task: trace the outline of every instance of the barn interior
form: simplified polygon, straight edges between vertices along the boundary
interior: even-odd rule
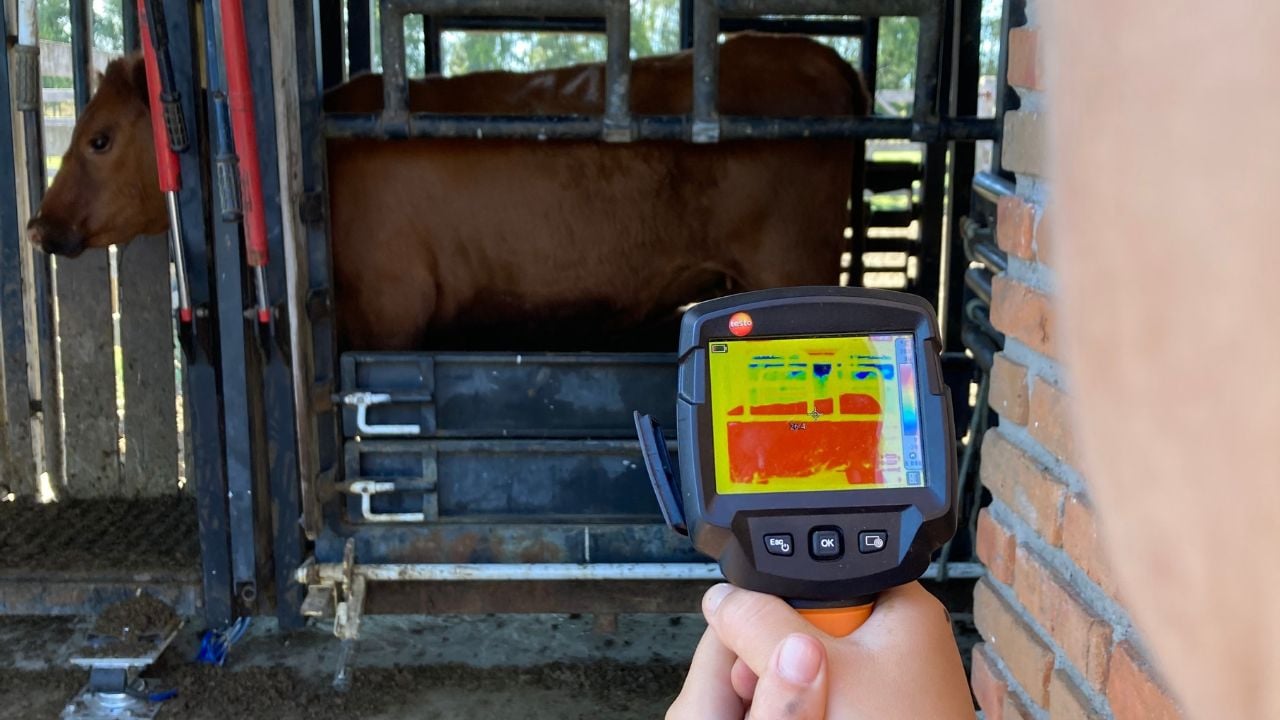
[[[556,618],[591,638],[592,651],[565,656],[613,663],[604,642],[621,625],[652,636],[651,622],[685,624],[718,570],[664,524],[639,458],[631,412],[640,409],[674,430],[675,351],[604,352],[588,335],[578,347],[380,351],[341,347],[334,277],[325,141],[339,138],[557,143],[777,143],[834,138],[852,140],[851,193],[831,283],[902,290],[936,306],[944,337],[943,370],[954,401],[962,526],[925,576],[957,618],[957,634],[970,638],[976,513],[989,500],[976,477],[981,436],[996,420],[988,411],[989,372],[1004,338],[990,323],[992,279],[1008,262],[994,241],[996,204],[1013,190],[1012,175],[1000,172],[1002,114],[1019,103],[1004,81],[1008,30],[1026,21],[1021,0],[426,0],[146,1],[191,143],[174,155],[182,180],[170,215],[182,224],[177,263],[163,235],[69,258],[37,251],[20,232],[59,170],[59,156],[106,60],[148,42],[136,3],[6,1],[4,32],[17,38],[0,62],[0,135],[12,138],[0,170],[0,323],[4,348],[0,451],[0,615],[63,622],[61,633],[140,593],[161,600],[195,627],[226,631],[246,617],[270,622],[282,638],[296,628],[329,654],[307,672],[341,676],[358,661],[362,634],[410,632],[374,616],[446,617],[517,614]],[[717,111],[717,43],[744,31],[806,36],[833,47],[860,74],[873,103],[868,117],[795,118],[732,116]],[[582,62],[604,64],[604,112],[593,116],[448,115],[411,112],[406,102],[414,78],[502,69],[525,72]],[[230,5],[241,6],[257,136],[259,183],[266,264],[253,264],[248,215],[223,161],[234,62],[219,33]],[[690,112],[677,117],[632,113],[626,80],[635,57],[688,51],[694,71]],[[364,72],[382,73],[385,91],[379,112],[326,114],[323,93]],[[675,692],[687,632],[655,656],[659,680],[638,693]],[[188,295],[190,321],[176,310]]]

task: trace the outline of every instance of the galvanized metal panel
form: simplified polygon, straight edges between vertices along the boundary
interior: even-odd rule
[[[342,359],[342,393],[369,392],[390,395],[389,402],[367,408],[368,425],[419,425],[418,433],[401,433],[420,437],[605,438],[633,438],[632,412],[638,410],[655,416],[664,427],[674,428],[676,362],[670,354],[536,354],[444,353],[434,354],[348,353]],[[344,407],[344,431],[349,438],[360,435],[355,407]]]
[[[139,238],[121,249],[118,259],[118,277],[124,394],[126,450],[123,457],[121,491],[130,496],[154,496],[177,492],[178,464],[174,344],[171,320],[171,301],[168,247],[164,236]]]
[[[517,518],[524,521],[576,518],[660,521],[661,515],[649,483],[637,442],[618,440],[383,440],[347,443],[346,481],[377,480],[409,484],[411,491],[386,493],[374,496],[372,510],[377,513],[421,512],[424,483],[433,486],[441,519],[492,518]],[[360,521],[360,498],[349,498],[347,505],[348,519]]]

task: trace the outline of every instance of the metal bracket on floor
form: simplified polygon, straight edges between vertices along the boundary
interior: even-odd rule
[[[181,625],[177,624],[165,635],[154,638],[148,647],[131,647],[126,657],[120,653],[104,654],[111,652],[111,646],[101,648],[85,647],[86,651],[70,660],[73,665],[90,668],[89,682],[63,710],[60,720],[151,720],[156,717],[164,700],[172,698],[177,693],[149,687],[148,681],[138,677],[142,670],[154,663],[176,636]]]
[[[341,642],[333,683],[334,690],[344,692],[350,689],[355,651],[355,643],[359,636],[360,625],[363,616],[367,582],[366,577],[355,572],[355,538],[349,538],[345,544],[341,577],[324,580],[319,578],[314,564],[310,561],[300,569],[300,574],[306,573],[308,590],[301,609],[303,615],[310,617],[326,617],[332,612],[334,619],[334,634]]]

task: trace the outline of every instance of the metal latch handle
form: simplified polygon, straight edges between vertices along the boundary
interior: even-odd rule
[[[340,402],[345,405],[355,407],[357,429],[360,435],[384,436],[391,435],[417,435],[422,431],[419,424],[392,424],[370,425],[367,418],[368,408],[372,405],[390,404],[393,400],[391,394],[362,391],[350,393],[341,396]]]
[[[343,489],[346,493],[361,495],[361,512],[364,519],[370,522],[422,522],[426,520],[426,516],[424,512],[408,513],[375,513],[372,508],[372,495],[395,492],[402,489],[395,482],[363,480],[347,483]]]

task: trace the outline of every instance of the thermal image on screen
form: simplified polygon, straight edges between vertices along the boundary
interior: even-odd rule
[[[878,335],[861,336],[714,341],[709,344],[709,374],[713,417],[716,491],[723,494],[822,491],[921,486],[924,480],[912,335]]]

